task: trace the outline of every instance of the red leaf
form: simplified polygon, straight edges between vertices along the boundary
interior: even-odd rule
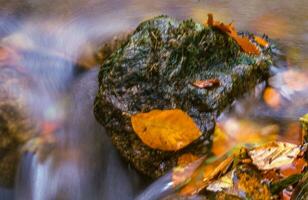
[[[209,79],[205,80],[199,80],[195,81],[192,85],[198,88],[203,88],[201,89],[210,88],[215,86],[219,86],[220,83],[218,79]]]

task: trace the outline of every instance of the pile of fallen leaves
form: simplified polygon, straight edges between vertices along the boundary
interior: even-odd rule
[[[179,157],[178,162],[178,167],[174,168],[172,172],[172,183],[177,193],[166,199],[181,199],[187,197],[201,197],[195,199],[201,199],[210,197],[210,199],[246,199],[259,200],[281,199],[285,200],[290,199],[304,199],[308,198],[308,150],[308,114],[299,119],[302,125],[301,135],[301,141],[296,144],[280,141],[277,136],[280,128],[274,125],[263,127],[260,133],[254,132],[251,134],[239,133],[231,137],[227,135],[221,127],[217,124],[214,134],[212,149],[212,157],[202,157],[187,153]],[[147,113],[138,113],[130,117],[132,125],[135,132],[143,142],[151,148],[166,151],[177,151],[186,147],[202,135],[192,118],[180,109],[173,109],[171,110],[153,110]],[[225,33],[233,39],[241,48],[246,53],[254,55],[260,55],[259,48],[268,47],[268,43],[262,37],[239,35],[232,24],[226,24],[213,20],[212,14],[208,14],[208,19],[205,25],[219,30]],[[203,81],[197,81],[192,85],[199,88],[209,88],[219,85],[219,81],[214,79]],[[266,96],[272,96],[273,91],[266,91]],[[269,102],[274,106],[277,102]]]
[[[285,142],[273,141],[261,145],[249,144],[244,144],[236,146],[221,156],[206,158],[204,157],[191,159],[193,156],[184,156],[192,161],[191,163],[179,162],[179,166],[173,170],[173,184],[177,191],[178,196],[199,196],[213,197],[213,199],[268,199],[306,199],[308,194],[308,180],[307,157],[308,153],[307,149],[308,141],[308,114],[299,119],[302,125],[302,141],[300,145]]]
[[[306,195],[308,175],[307,165],[308,125],[308,114],[299,119],[302,125],[301,138],[300,144],[295,144],[278,141],[276,128],[272,126],[265,127],[267,133],[251,134],[240,136],[233,135],[233,138],[228,138],[221,127],[217,126],[214,135],[212,151],[214,157],[199,157],[189,153],[182,155],[178,160],[178,166],[173,170],[172,177],[172,184],[177,191],[177,195],[187,197],[199,195],[208,197],[212,196],[216,199],[251,199],[255,200],[262,199],[304,199],[304,197],[298,197],[298,195]],[[139,113],[131,117],[133,129],[143,142],[152,148],[168,151],[176,151],[184,148],[200,136],[200,132],[197,126],[191,118],[184,112],[178,109],[171,110],[153,110],[147,113]],[[304,193],[297,192],[304,190]]]

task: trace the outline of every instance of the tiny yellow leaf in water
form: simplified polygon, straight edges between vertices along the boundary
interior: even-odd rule
[[[176,151],[185,147],[195,140],[201,136],[202,134],[192,118],[180,109],[173,109],[171,110],[153,110],[147,113],[139,113],[131,117],[132,126],[135,132],[139,137],[143,143],[154,149],[157,149],[165,151]]]

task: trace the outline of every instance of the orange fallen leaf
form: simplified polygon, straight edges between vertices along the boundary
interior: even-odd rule
[[[170,110],[153,110],[147,113],[139,113],[132,116],[131,119],[133,129],[142,141],[145,144],[154,149],[159,149],[165,151],[176,151],[185,147],[195,140],[201,136],[201,132],[195,123],[192,118],[180,109],[174,109]]]
[[[248,37],[244,36],[240,36],[237,32],[232,24],[232,23],[228,25],[229,24],[226,24],[216,21],[213,20],[213,16],[212,14],[208,14],[208,18],[207,25],[210,26],[211,26],[220,30],[223,32],[227,33],[228,35],[234,39],[244,52],[249,54],[258,55],[260,54],[260,52],[256,46],[250,41]]]
[[[209,13],[208,16],[207,24],[210,26],[213,26],[214,22],[213,18],[213,14]]]
[[[250,41],[246,36],[242,37],[238,35],[234,36],[233,37],[233,38],[239,45],[243,50],[244,52],[255,55],[259,55],[260,53],[260,52],[256,46],[252,43]]]
[[[206,80],[199,80],[195,81],[192,85],[194,86],[202,89],[209,88],[216,86],[219,86],[220,83],[218,79],[208,79]]]
[[[268,47],[269,44],[268,43],[266,40],[258,36],[254,36],[254,40],[261,46],[266,47]]]

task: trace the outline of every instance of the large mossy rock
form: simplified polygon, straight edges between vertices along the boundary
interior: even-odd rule
[[[107,130],[111,137],[114,144],[125,159],[129,161],[141,172],[152,177],[159,177],[176,165],[178,157],[185,153],[190,152],[196,155],[203,155],[209,151],[211,137],[215,124],[215,118],[236,99],[254,87],[258,83],[266,79],[269,75],[269,67],[271,63],[271,56],[268,50],[260,49],[261,53],[257,56],[244,53],[233,39],[219,30],[189,20],[180,22],[166,16],[161,16],[141,23],[124,44],[119,48],[102,64],[99,75],[99,88],[94,106],[95,117]],[[186,147],[176,152],[164,151],[153,149],[142,143],[132,128],[130,116],[137,113],[150,111],[154,109],[176,109],[181,109],[189,114],[202,132],[202,136]],[[192,85],[196,80],[216,79],[220,82],[219,86],[203,89]]]

